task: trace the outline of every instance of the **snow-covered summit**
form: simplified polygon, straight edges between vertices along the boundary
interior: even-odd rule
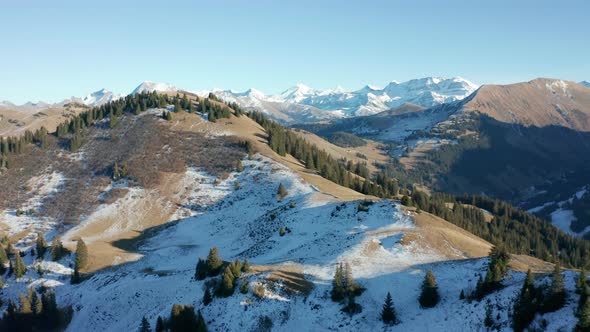
[[[94,106],[99,106],[106,103],[119,99],[125,96],[123,93],[116,94],[103,88],[103,89],[91,93],[85,97],[81,100],[85,105],[93,107]]]
[[[131,94],[133,95],[144,92],[163,91],[177,91],[178,89],[174,85],[167,83],[161,83],[149,81],[143,81],[138,87],[133,90]]]

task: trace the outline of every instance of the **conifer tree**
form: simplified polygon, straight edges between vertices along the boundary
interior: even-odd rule
[[[576,281],[576,293],[581,294],[588,286],[587,273],[585,268],[582,268],[577,280]],[[1,252],[0,254],[1,256]]]
[[[19,313],[22,314],[31,314],[32,312],[31,304],[28,298],[21,293],[19,291]]]
[[[250,271],[250,264],[248,258],[246,258],[243,263],[242,268],[242,272],[247,273]]]
[[[338,302],[344,300],[345,290],[343,281],[344,277],[343,270],[343,266],[340,262],[336,267],[336,268],[332,283],[332,287],[331,296],[332,300]]]
[[[47,248],[47,243],[43,234],[39,232],[37,235],[36,245],[36,249],[37,255],[39,259],[43,259],[44,256]]]
[[[224,296],[228,296],[232,294],[233,294],[234,288],[234,282],[235,278],[232,273],[230,268],[228,265],[222,274],[222,278],[220,286],[220,294]]]
[[[7,255],[5,250],[1,244],[0,246],[0,275],[4,273],[6,268],[6,264],[8,264],[8,255]]]
[[[196,332],[207,332],[208,330],[206,323],[202,314],[200,310],[199,310],[197,314],[197,321]]]
[[[430,269],[426,274],[424,280],[422,284],[422,291],[419,300],[421,307],[425,308],[429,308],[434,307],[438,303],[440,298],[438,292],[438,288],[436,284],[436,280],[433,273]]]
[[[241,283],[240,287],[240,291],[243,295],[244,294],[248,293],[248,289],[249,283],[247,278],[244,278]]]
[[[1,290],[4,286],[3,280],[1,274],[0,275],[0,288]]]
[[[164,332],[165,330],[164,324],[163,320],[161,316],[158,316],[156,323],[156,325],[155,332]]]
[[[381,317],[382,321],[386,324],[392,325],[396,323],[397,322],[397,318],[392,299],[390,292],[388,292],[386,296],[385,302],[383,306],[383,308],[381,312]]]
[[[484,326],[490,328],[494,325],[494,321],[492,315],[492,307],[490,303],[488,302],[485,307],[485,311]]]
[[[144,315],[143,317],[138,331],[141,332],[151,332],[151,327],[148,321]]]
[[[564,306],[566,297],[563,274],[562,276],[561,272],[561,268],[558,262],[554,264],[554,270],[552,276],[552,280],[548,295],[542,309],[543,312],[552,312],[558,310]]]
[[[582,306],[580,310],[578,323],[577,323],[575,331],[582,332],[586,332],[590,331],[590,301],[587,297],[586,299]]]
[[[15,275],[17,279],[23,277],[26,272],[26,267],[23,260],[18,251],[15,254],[15,261],[13,265]]]
[[[283,199],[284,197],[288,195],[288,193],[283,183],[280,183],[277,191],[279,198],[279,199]]]
[[[281,226],[279,230],[279,234],[282,238],[285,234],[285,230],[284,227]]]
[[[75,270],[79,271],[87,266],[88,260],[88,251],[85,243],[81,237],[77,242],[76,251],[75,266]]]
[[[239,278],[241,275],[242,263],[238,260],[240,259],[236,259],[235,261],[230,264],[230,268],[234,278]]]
[[[205,261],[200,257],[199,256],[198,262],[196,266],[195,277],[196,280],[204,280],[207,276],[208,272],[207,269],[207,265]]]
[[[218,250],[216,247],[212,247],[207,257],[206,262],[207,271],[209,276],[214,276],[218,274],[223,264],[223,262],[220,256],[219,255]]]
[[[53,261],[57,261],[63,257],[65,253],[65,249],[61,240],[59,236],[55,236],[52,241],[51,253],[51,257]]]
[[[213,299],[209,287],[206,287],[203,297],[202,301],[205,306],[206,306],[211,303]]]
[[[515,331],[523,331],[532,321],[538,308],[537,295],[537,290],[534,285],[534,278],[530,269],[528,271],[519,295],[514,304],[512,321],[512,326]]]
[[[194,311],[194,307],[192,305],[188,305],[174,304],[172,308],[170,319],[170,331],[174,332],[197,331],[197,318]]]
[[[34,314],[37,315],[41,315],[43,311],[43,308],[41,299],[39,295],[35,292],[33,292],[31,299],[31,306]]]
[[[462,289],[460,294],[460,298],[461,300],[465,299],[465,294],[463,289]]]
[[[240,159],[239,161],[238,159],[236,168],[237,172],[243,172],[244,168],[242,163]]]

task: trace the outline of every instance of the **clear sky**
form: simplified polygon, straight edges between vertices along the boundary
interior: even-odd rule
[[[321,89],[341,86],[355,90],[367,84],[382,86],[393,80],[399,81],[428,76],[461,76],[478,83],[509,83],[541,77],[563,78],[576,81],[590,80],[590,0],[478,1],[411,0],[399,1],[325,1],[319,0],[245,1],[162,1],[0,0],[0,99],[20,103],[31,100],[58,101],[71,96],[82,96],[104,87],[115,92],[129,92],[143,80],[169,82],[186,89],[229,88],[239,90],[255,87],[266,93],[279,92],[299,82]]]

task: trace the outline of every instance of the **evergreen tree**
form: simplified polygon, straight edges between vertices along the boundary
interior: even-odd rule
[[[590,301],[587,297],[581,308],[579,316],[579,319],[575,330],[581,332],[586,332],[590,331]]]
[[[172,308],[170,319],[169,327],[171,332],[197,331],[197,318],[194,311],[194,307],[192,305],[188,305],[174,304]]]
[[[143,317],[138,331],[141,332],[151,332],[151,327],[148,321],[144,315]]]
[[[164,332],[165,330],[164,324],[163,320],[161,316],[158,316],[156,323],[156,325],[155,332]]]
[[[206,287],[203,297],[202,301],[205,306],[206,306],[211,303],[213,299],[209,287]]]
[[[8,264],[9,260],[5,250],[1,244],[0,245],[0,275],[4,273],[6,269],[6,264]]]
[[[344,277],[343,272],[343,267],[342,263],[339,263],[336,267],[336,268],[332,283],[332,287],[331,296],[332,300],[338,302],[344,300],[345,290],[343,281]]]
[[[587,273],[585,268],[582,268],[578,278],[576,281],[576,293],[581,294],[588,286]],[[0,257],[0,261],[1,263],[1,259]],[[1,256],[1,251],[0,254]]]
[[[562,276],[561,272],[561,268],[559,263],[554,263],[554,270],[552,276],[552,282],[549,291],[549,293],[543,306],[542,312],[553,312],[562,308],[565,304],[566,295],[565,291],[563,274]]]
[[[288,195],[288,193],[285,187],[282,183],[280,183],[277,191],[279,198],[279,199],[283,199],[284,197]]]
[[[392,299],[390,292],[388,292],[386,296],[385,302],[381,313],[381,317],[382,321],[386,324],[392,325],[396,323],[397,322],[397,318]]]
[[[15,275],[17,279],[23,277],[26,272],[26,266],[19,252],[17,251],[15,254],[15,261],[13,265]]]
[[[438,292],[438,288],[436,284],[436,280],[431,270],[426,273],[424,280],[422,284],[422,291],[419,300],[421,307],[426,308],[430,308],[436,306],[440,299]]]
[[[239,161],[238,159],[236,168],[237,172],[242,172],[244,169],[243,165],[240,159]]]
[[[87,266],[88,260],[88,251],[85,243],[81,237],[77,242],[76,251],[75,266],[75,270],[79,271]]]
[[[214,276],[218,274],[223,264],[223,262],[220,256],[216,247],[212,247],[207,257],[206,262],[207,271],[209,276]]]
[[[530,269],[529,268],[524,283],[519,295],[514,304],[512,320],[513,318],[512,326],[515,331],[523,331],[531,323],[534,318],[539,305],[538,302],[538,292],[534,285],[534,278]]]
[[[52,241],[51,253],[51,257],[53,261],[57,261],[62,258],[65,254],[65,249],[61,240],[59,236],[55,236]]]
[[[246,294],[248,293],[248,289],[249,283],[247,278],[244,278],[241,283],[240,287],[240,291],[242,294]]]
[[[31,306],[34,314],[37,315],[41,315],[43,311],[43,307],[41,299],[37,293],[33,291],[31,301]]]
[[[200,257],[199,256],[198,262],[196,266],[195,277],[196,280],[204,280],[207,276],[208,273],[207,268],[207,263]]]
[[[242,270],[244,273],[248,273],[250,269],[249,259],[248,261],[247,257],[244,261],[243,265],[242,266]]]
[[[4,286],[3,280],[1,274],[0,275],[0,288],[1,290]]]
[[[47,245],[47,243],[43,234],[39,232],[37,235],[36,245],[36,249],[37,255],[39,259],[43,259],[44,256],[46,251]]]
[[[220,294],[224,296],[228,296],[233,294],[234,288],[234,282],[235,278],[232,273],[230,268],[228,265],[222,274],[222,278],[220,286]]]
[[[492,307],[490,303],[488,302],[485,307],[485,313],[484,326],[490,328],[494,325],[494,321],[492,315]]]
[[[31,314],[32,312],[31,304],[28,298],[23,295],[23,294],[19,292],[19,313],[22,314]]]
[[[279,234],[282,238],[285,234],[285,230],[284,227],[281,226],[279,230]]]
[[[202,314],[200,310],[199,310],[197,314],[197,321],[196,332],[207,332],[208,330],[206,323]]]
[[[460,298],[461,300],[465,299],[465,294],[463,289],[462,289],[460,294]]]

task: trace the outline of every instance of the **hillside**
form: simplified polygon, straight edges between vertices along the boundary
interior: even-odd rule
[[[317,171],[288,153],[280,153],[281,132],[291,133],[283,143],[301,147],[303,141],[312,146],[318,159],[325,154],[338,164],[343,158],[371,165],[370,172],[380,176],[377,164],[389,162],[374,141],[356,148],[341,148],[305,131],[290,131],[253,115],[247,116],[219,101],[173,91],[152,94],[146,91],[93,109],[76,117],[37,144],[27,144],[22,152],[7,154],[11,165],[1,173],[3,228],[12,247],[21,252],[27,271],[18,279],[13,272],[4,274],[3,298],[18,299],[18,293],[43,286],[55,289],[58,306],[74,308],[67,330],[113,330],[136,329],[144,315],[154,325],[158,316],[168,319],[173,304],[189,304],[201,311],[210,330],[248,330],[271,324],[277,330],[292,330],[297,327],[350,330],[382,328],[379,314],[386,292],[392,292],[401,323],[395,329],[418,331],[442,326],[446,329],[480,329],[487,309],[477,301],[459,299],[461,291],[474,297],[478,277],[486,272],[491,244],[454,224],[426,212],[404,207],[397,201],[366,195],[323,178],[324,167]],[[211,305],[203,304],[204,290],[218,287],[221,279],[213,277],[195,281],[195,269],[199,257],[205,257],[211,247],[216,247],[226,262],[248,258],[252,267],[242,276],[234,275],[235,289],[249,281],[242,294],[232,288],[233,296],[216,295]],[[535,269],[540,286],[552,265],[525,255],[514,255],[504,286],[487,298],[494,304],[495,323],[501,329],[509,329],[511,321],[508,311],[524,277],[522,270]],[[365,290],[354,296],[363,313],[342,313],[342,302],[330,300],[331,280],[338,263],[350,263],[352,275]],[[430,269],[437,277],[442,301],[435,309],[423,310],[418,303],[421,278]],[[575,323],[573,316],[575,272],[564,273],[570,302],[557,312],[543,315],[543,319],[560,318],[551,328],[572,327]],[[33,254],[39,231],[51,242],[59,237],[69,251],[54,259],[46,251],[41,260]],[[78,269],[76,242],[82,238],[88,250],[88,263]],[[361,179],[374,193],[385,194],[367,179]],[[559,234],[559,249],[567,238]],[[572,255],[569,247],[563,250],[564,255]],[[351,180],[361,176],[350,171]],[[19,252],[10,252],[14,262]]]

